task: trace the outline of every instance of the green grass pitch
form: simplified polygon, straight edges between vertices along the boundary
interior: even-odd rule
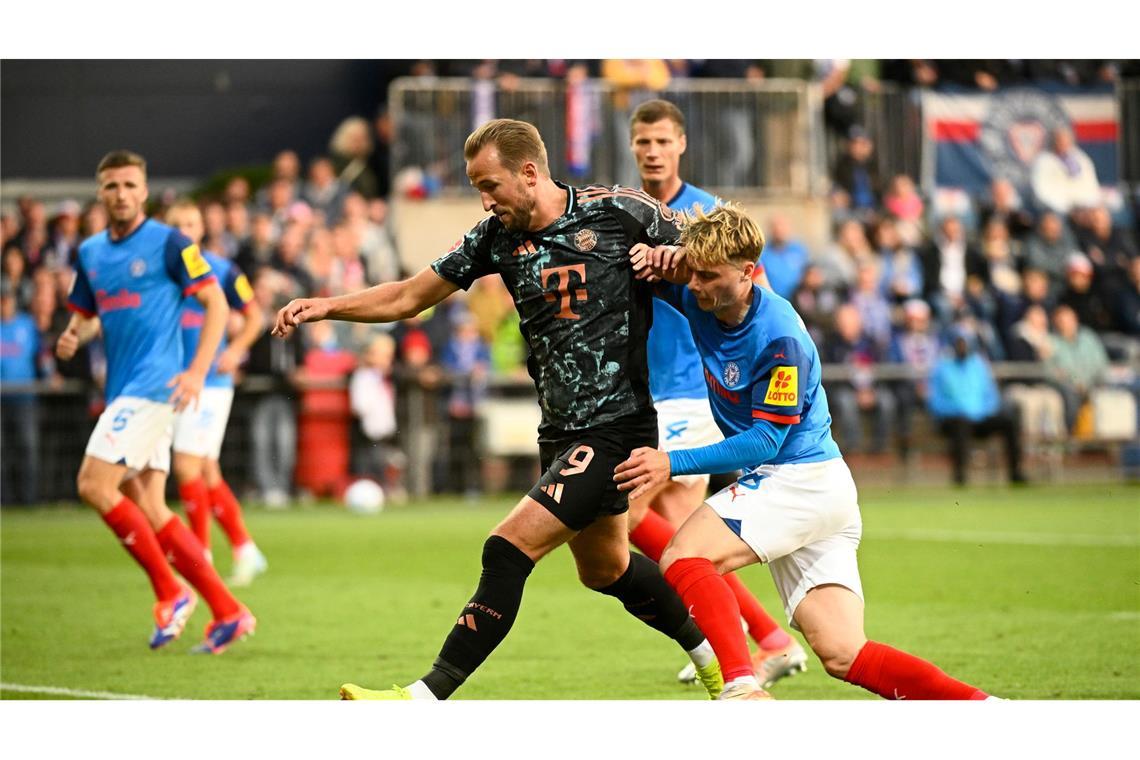
[[[152,598],[144,577],[94,515],[76,507],[2,513],[0,660],[4,699],[47,698],[17,688],[31,686],[188,699],[335,699],[339,685],[347,680],[376,688],[408,683],[424,673],[477,581],[481,543],[514,500],[505,498],[475,504],[439,499],[392,508],[377,517],[360,517],[329,506],[274,512],[248,509],[247,522],[270,561],[270,571],[238,594],[259,617],[258,634],[217,657],[190,656],[209,614],[202,604],[181,640],[156,653],[147,649]],[[859,558],[867,601],[867,636],[930,659],[949,673],[995,694],[1017,699],[1140,699],[1140,489],[1119,485],[952,489],[862,489],[864,536]],[[569,552],[564,547],[539,564],[527,586],[519,619],[505,642],[456,695],[460,699],[701,699],[701,692],[673,680],[685,657],[672,642],[630,619],[617,602],[579,587]],[[871,694],[828,678],[813,657],[808,672],[777,684],[776,699],[870,699]],[[742,575],[778,620],[784,618],[766,568],[748,568]],[[215,532],[215,552],[224,575],[230,567],[223,537]]]

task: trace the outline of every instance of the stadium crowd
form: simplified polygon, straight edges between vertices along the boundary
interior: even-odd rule
[[[916,423],[925,416],[946,436],[962,482],[969,437],[999,431],[1009,447],[1010,476],[1020,480],[1020,447],[1027,440],[1070,440],[1090,436],[1091,400],[1105,386],[1136,397],[1136,379],[1111,375],[1111,361],[1134,361],[1140,347],[1140,264],[1134,221],[1103,206],[1092,165],[1066,130],[1057,130],[1024,192],[1001,178],[959,214],[937,209],[908,176],[879,177],[872,136],[855,121],[858,94],[888,80],[912,87],[993,87],[1047,81],[1082,83],[1115,81],[1134,63],[1050,61],[547,61],[416,61],[411,74],[465,76],[510,88],[519,77],[600,77],[628,89],[660,90],[674,77],[802,77],[822,82],[826,122],[841,146],[831,172],[832,235],[828,246],[809,250],[786,215],[761,218],[767,242],[761,261],[774,290],[794,303],[828,364],[845,368],[827,381],[837,439],[846,453],[913,455]],[[393,326],[318,323],[284,341],[264,335],[253,346],[240,372],[258,383],[249,414],[253,486],[266,503],[283,504],[298,490],[334,492],[345,485],[316,459],[297,458],[298,441],[313,440],[330,418],[352,429],[352,475],[371,476],[399,493],[405,460],[397,390],[407,381],[438,390],[438,416],[449,424],[434,479],[437,489],[475,493],[488,484],[468,453],[477,447],[477,409],[493,380],[526,380],[526,351],[511,298],[498,277],[486,277],[429,312]],[[246,176],[232,176],[219,194],[197,197],[207,228],[203,247],[231,259],[250,277],[256,298],[268,315],[293,297],[341,294],[408,275],[389,227],[388,202],[395,191],[415,196],[418,187],[393,189],[393,121],[383,109],[375,118],[349,117],[334,131],[324,155],[302,157],[287,149],[274,156],[269,180],[256,188]],[[51,350],[67,323],[66,298],[80,241],[107,226],[101,206],[23,197],[2,215],[2,296],[0,374],[5,385],[78,379],[97,389],[105,370],[98,342],[64,363]],[[50,455],[52,442],[36,394],[7,392],[3,397],[4,503],[36,502],[38,451]],[[993,362],[1028,362],[1039,368],[999,390],[992,367]],[[158,217],[177,199],[170,193],[154,193],[151,214]],[[86,410],[88,427],[99,410],[96,389]]]

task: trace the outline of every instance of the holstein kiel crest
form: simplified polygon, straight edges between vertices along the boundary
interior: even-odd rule
[[[598,238],[595,232],[589,229],[582,229],[575,235],[574,242],[579,251],[586,252],[593,250],[597,243]]]
[[[723,371],[723,379],[726,387],[730,388],[738,383],[741,375],[739,366],[734,362],[730,361],[725,364]]]

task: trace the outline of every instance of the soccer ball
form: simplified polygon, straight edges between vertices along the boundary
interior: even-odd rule
[[[385,499],[385,495],[381,486],[371,479],[361,479],[352,483],[345,491],[344,498],[345,503],[349,510],[357,514],[376,514],[382,511]]]

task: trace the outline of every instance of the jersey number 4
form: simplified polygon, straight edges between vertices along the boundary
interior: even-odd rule
[[[543,288],[547,287],[550,281],[554,279],[554,288],[545,292],[544,296],[547,301],[559,303],[559,311],[555,316],[559,318],[576,320],[581,317],[570,308],[573,302],[587,300],[585,264],[570,265],[541,269],[541,279]],[[572,290],[574,278],[577,274],[577,287]]]

